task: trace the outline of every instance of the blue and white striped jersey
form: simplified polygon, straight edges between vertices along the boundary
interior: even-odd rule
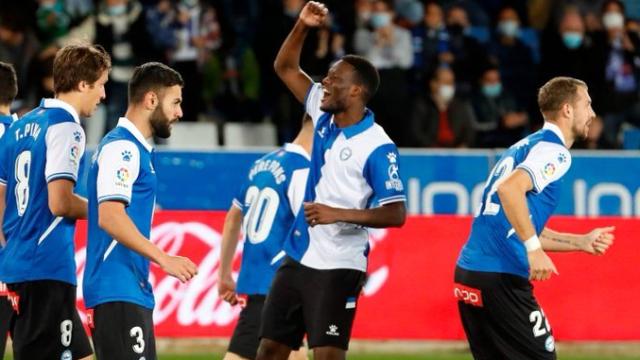
[[[363,209],[406,200],[403,183],[399,171],[399,158],[396,146],[380,126],[374,122],[374,114],[367,109],[364,117],[360,122],[345,128],[338,128],[334,122],[332,114],[324,112],[319,108],[323,93],[321,84],[315,83],[310,87],[306,99],[306,110],[313,120],[315,128],[309,177],[305,194],[305,201],[319,203],[338,208]],[[285,244],[285,250],[288,255],[306,266],[318,269],[351,269],[366,271],[369,248],[367,230],[363,226],[347,223],[340,223],[310,227],[306,221],[302,208],[296,217],[294,226]]]
[[[274,275],[284,256],[283,245],[302,203],[309,170],[310,157],[301,146],[288,143],[282,148],[268,154],[256,161],[251,168],[238,196],[233,200],[233,204],[243,211],[243,227],[245,239],[240,272],[237,285],[237,292],[243,294],[267,294]]]
[[[133,303],[152,310],[155,304],[152,287],[149,281],[149,260],[143,256],[119,243],[98,226],[98,207],[102,201],[122,201],[126,206],[126,213],[143,236],[150,238],[151,226],[155,203],[157,181],[153,163],[153,149],[133,123],[125,118],[120,118],[118,125],[103,138],[95,154],[89,171],[88,182],[89,216],[88,231],[87,260],[84,274],[83,291],[86,306],[90,308],[103,303],[117,301]]]
[[[9,283],[39,280],[55,280],[76,285],[74,242],[75,220],[54,216],[49,209],[48,200],[48,183],[53,180],[66,179],[75,182],[77,178],[78,168],[85,149],[85,136],[77,113],[73,107],[59,99],[43,99],[39,106],[11,125],[4,137],[3,148],[0,152],[0,183],[6,186],[6,207],[3,223],[3,228],[7,242],[0,268],[0,280]]]
[[[528,278],[529,266],[525,247],[506,218],[496,191],[500,182],[516,169],[522,169],[530,175],[534,188],[526,194],[527,203],[536,232],[539,235],[559,202],[562,178],[571,167],[571,156],[564,144],[563,134],[555,124],[546,122],[543,129],[528,136],[506,150],[491,172],[485,186],[481,204],[472,226],[469,238],[461,252],[457,264],[462,268],[474,271],[509,273]]]

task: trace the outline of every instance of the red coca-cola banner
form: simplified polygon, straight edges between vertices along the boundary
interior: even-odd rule
[[[471,221],[471,217],[438,216],[410,218],[402,229],[374,230],[371,234],[372,251],[370,257],[369,280],[359,301],[354,331],[354,338],[374,339],[462,339],[464,335],[459,320],[453,290],[453,274],[458,252],[466,239]],[[606,255],[598,257],[585,254],[553,254],[553,259],[560,273],[547,282],[535,284],[537,296],[559,340],[640,340],[640,313],[634,310],[636,296],[640,295],[640,257],[634,243],[636,229],[640,229],[640,219],[579,219],[566,217],[553,219],[549,225],[559,231],[586,232],[595,226],[616,225],[616,243]],[[230,337],[240,309],[218,299],[216,281],[224,212],[186,211],[160,211],[155,215],[152,240],[168,252],[189,257],[199,265],[199,274],[186,285],[167,275],[152,264],[152,279],[157,303],[154,315],[157,336],[180,337]],[[80,285],[85,261],[86,223],[81,222],[78,228],[76,257]],[[236,252],[235,269],[240,268],[241,244]],[[78,304],[82,309],[82,293],[79,285]]]

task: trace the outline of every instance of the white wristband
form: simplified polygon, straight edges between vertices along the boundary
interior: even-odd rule
[[[542,247],[539,239],[537,235],[534,235],[524,242],[524,245],[528,253],[536,250]]]

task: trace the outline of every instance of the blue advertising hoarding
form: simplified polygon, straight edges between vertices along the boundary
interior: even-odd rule
[[[480,200],[484,183],[492,166],[499,155],[499,151],[487,150],[423,150],[401,149],[400,168],[407,192],[409,212],[413,214],[472,214]],[[244,180],[251,163],[269,150],[247,151],[179,152],[160,149],[156,155],[156,171],[158,175],[158,205],[164,209],[189,210],[227,210],[233,197]],[[607,215],[640,216],[640,152],[632,151],[617,152],[607,151],[597,152],[573,151],[573,166],[563,179],[563,196],[555,214],[587,216]],[[83,194],[85,185],[80,181],[78,190]],[[85,166],[90,157],[89,153],[85,158]]]

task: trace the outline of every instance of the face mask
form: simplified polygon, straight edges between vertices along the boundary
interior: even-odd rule
[[[497,29],[500,34],[506,37],[514,38],[518,35],[519,29],[519,23],[513,20],[506,20],[498,23]]]
[[[482,87],[482,91],[484,95],[490,98],[494,98],[500,95],[502,90],[502,84],[500,83],[494,83],[496,84],[491,84],[483,85]]]
[[[583,37],[582,33],[573,31],[567,31],[569,32],[564,32],[562,35],[562,39],[566,47],[570,49],[576,49],[580,47],[582,43],[583,39]]]
[[[113,16],[117,16],[125,14],[127,10],[127,8],[126,4],[120,4],[122,5],[117,5],[109,6],[107,10],[109,15]]]
[[[605,13],[603,17],[603,24],[606,29],[622,29],[624,26],[624,19],[623,15],[617,12],[613,12],[611,11],[606,13]]]
[[[438,90],[439,97],[445,102],[448,103],[451,101],[455,93],[455,87],[452,85],[441,85]]]
[[[391,23],[391,18],[390,14],[382,12],[376,12],[371,15],[371,26],[376,29],[387,26]]]

